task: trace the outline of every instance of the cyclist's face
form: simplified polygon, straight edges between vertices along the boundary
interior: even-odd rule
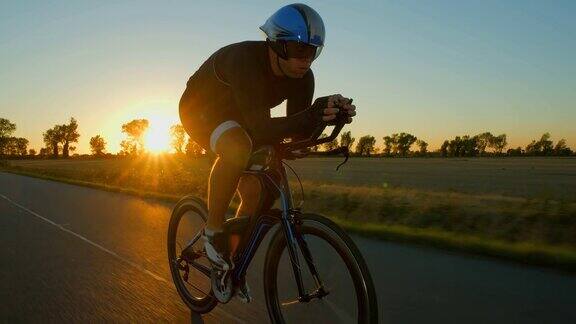
[[[288,58],[288,60],[280,60],[280,64],[282,65],[282,69],[289,77],[296,78],[301,78],[307,73],[310,68],[313,59],[299,58]]]
[[[317,49],[313,46],[301,43],[291,41],[285,42],[285,47],[288,58],[286,60],[280,59],[281,67],[285,74],[292,78],[301,78],[307,73],[314,58]]]

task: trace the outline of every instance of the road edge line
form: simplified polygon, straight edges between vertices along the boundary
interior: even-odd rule
[[[133,262],[121,257],[120,255],[113,251],[81,235],[66,228],[61,225],[56,223],[49,219],[44,217],[33,211],[17,203],[11,199],[1,194],[0,193],[0,197],[17,207],[42,220],[56,227],[62,231],[66,232],[103,251],[121,261],[147,274],[158,281],[165,283],[168,283],[168,281],[156,274]]]

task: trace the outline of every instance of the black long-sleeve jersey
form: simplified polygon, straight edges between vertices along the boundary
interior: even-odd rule
[[[187,129],[202,130],[214,127],[213,123],[222,120],[235,119],[250,135],[255,142],[262,144],[273,143],[287,137],[297,137],[307,133],[314,124],[310,107],[314,91],[314,75],[310,69],[303,78],[298,79],[277,77],[272,72],[266,41],[247,41],[223,47],[210,56],[190,78],[180,103],[180,113],[183,123]],[[271,118],[270,109],[281,103],[287,99],[287,117]]]

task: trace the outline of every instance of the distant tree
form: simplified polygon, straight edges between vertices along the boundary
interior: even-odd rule
[[[539,142],[541,143],[542,151],[543,155],[551,155],[553,152],[553,143],[550,139],[550,134],[548,133],[544,133],[546,134],[543,134]]]
[[[30,156],[35,156],[37,153],[35,149],[29,149],[28,154]]]
[[[143,137],[149,126],[149,123],[147,119],[135,119],[128,123],[122,125],[122,132],[128,136],[128,139],[122,141],[120,145],[121,147],[121,154],[126,155],[137,155],[143,153],[145,150],[144,146]]]
[[[75,147],[69,145],[72,143],[77,143],[79,139],[80,135],[78,132],[78,123],[74,118],[70,118],[69,124],[63,124],[58,126],[58,132],[60,132],[60,141],[62,145],[62,154],[64,158],[69,157],[69,152],[75,150]]]
[[[352,150],[352,147],[355,141],[355,140],[354,136],[353,138],[350,131],[348,131],[343,133],[342,133],[340,137],[340,145],[348,147],[349,150]]]
[[[178,124],[171,126],[170,131],[172,138],[171,144],[175,151],[180,154],[184,153],[184,150],[186,142],[186,136],[187,134],[185,129],[181,124]]]
[[[15,124],[10,122],[8,119],[0,118],[0,155],[10,154],[8,152],[8,147],[11,143],[10,142],[10,138],[12,134],[16,129],[16,125]]]
[[[476,136],[471,137],[467,135],[466,135],[462,137],[462,148],[461,155],[459,156],[464,156],[473,157],[478,155],[479,154],[478,147],[478,137]]]
[[[420,155],[426,155],[427,151],[428,143],[427,143],[424,141],[419,139],[419,140],[416,141],[417,146],[419,147],[419,151],[418,151]]]
[[[447,148],[448,156],[455,157],[457,157],[461,155],[462,147],[462,141],[460,137],[461,136],[456,136],[455,138],[449,141]]]
[[[489,146],[493,149],[495,153],[501,154],[503,150],[507,145],[507,138],[506,134],[501,134],[499,135],[491,138],[491,141],[489,142]]]
[[[338,139],[336,137],[334,140],[326,143],[322,144],[323,149],[326,151],[332,150],[337,148],[339,147],[338,143]]]
[[[447,141],[443,144],[442,152],[443,147],[446,151],[446,156],[459,157],[471,156],[469,157],[477,156],[479,152],[478,147],[478,136],[469,137],[469,135],[465,135],[461,137],[457,135],[453,140]]]
[[[130,155],[134,156],[138,155],[138,145],[131,140],[130,139],[126,139],[121,141],[120,146],[121,149],[119,153],[121,155]]]
[[[59,153],[59,147],[60,149],[59,143],[61,142],[62,134],[58,126],[56,126],[52,128],[43,133],[43,139],[47,149],[51,150],[52,154],[54,158],[57,158]]]
[[[10,137],[15,130],[16,130],[16,126],[15,124],[10,122],[9,120],[4,118],[0,118],[0,137]]]
[[[360,138],[358,143],[356,147],[356,153],[360,155],[361,156],[369,156],[374,153],[376,152],[376,150],[375,145],[376,141],[374,137],[369,135],[367,135]]]
[[[494,142],[494,135],[493,135],[489,132],[485,132],[478,135],[476,135],[477,139],[477,149],[480,156],[484,155],[486,151],[486,148],[490,146],[490,144]]]
[[[445,140],[441,146],[440,151],[442,157],[446,157],[448,156],[448,152],[449,142],[448,140]]]
[[[416,142],[417,138],[413,135],[408,133],[403,132],[397,135],[395,134],[391,137],[395,138],[396,142],[397,152],[402,156],[406,156],[410,151],[411,146]]]
[[[97,156],[101,156],[104,155],[105,148],[106,144],[104,138],[99,135],[95,135],[97,136],[92,137],[89,142],[91,151],[93,155]]]
[[[550,133],[544,133],[538,141],[534,140],[529,144],[526,147],[525,151],[527,155],[531,155],[542,156],[551,155],[553,152],[553,143],[550,139]]]
[[[49,154],[49,150],[46,148],[41,148],[39,152],[39,155],[43,157],[48,155]]]
[[[521,156],[523,153],[523,151],[521,147],[517,147],[516,149],[511,148],[507,150],[507,155],[512,156]]]
[[[525,151],[527,155],[539,155],[540,149],[536,140],[532,140],[532,142],[526,146]]]
[[[6,141],[4,149],[4,155],[6,155],[13,156],[18,155],[17,138],[13,137],[9,137],[5,139],[7,140]]]
[[[185,150],[186,155],[190,157],[198,157],[203,155],[203,151],[204,151],[201,146],[196,143],[196,142],[189,138],[188,139]]]
[[[572,154],[572,150],[567,146],[566,141],[565,139],[562,139],[558,141],[553,150],[555,156],[568,156]]]
[[[391,135],[392,146],[391,150],[391,154],[396,155],[400,154],[400,147],[399,134],[395,133]]]
[[[11,137],[14,147],[13,155],[17,155],[24,156],[27,154],[27,147],[29,143],[28,139],[23,138],[19,138]]]
[[[383,153],[386,155],[390,155],[391,153],[392,147],[394,140],[391,136],[387,136],[383,137],[384,144]]]
[[[6,154],[8,154],[9,137],[0,137],[0,157]]]

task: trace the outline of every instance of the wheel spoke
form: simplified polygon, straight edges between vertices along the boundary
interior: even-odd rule
[[[336,316],[339,320],[339,322],[346,323],[351,323],[355,322],[355,319],[347,313],[342,310],[342,308],[335,305],[328,299],[322,299],[317,302],[321,305],[329,306],[328,307],[333,315],[337,315]]]
[[[192,239],[187,242],[184,249],[181,250],[183,250],[188,248],[195,244],[201,236],[202,234],[202,230],[200,230]]]
[[[209,277],[210,277],[211,271],[212,270],[208,267],[194,261],[193,261],[188,264],[190,265],[199,271],[203,274]]]
[[[205,295],[209,295],[210,293],[211,292],[206,292],[200,288],[187,281],[184,281],[186,285],[187,285],[191,287],[197,291],[203,293]]]
[[[281,303],[282,306],[288,306],[300,303],[301,302],[297,299],[295,300]]]

